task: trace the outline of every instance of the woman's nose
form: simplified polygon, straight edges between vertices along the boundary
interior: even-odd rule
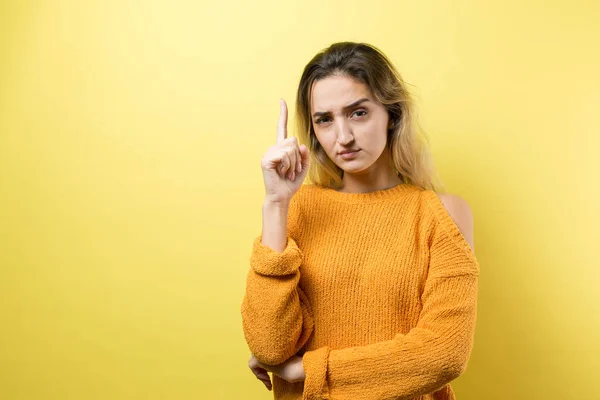
[[[350,127],[346,123],[342,122],[338,125],[337,140],[337,141],[340,145],[345,146],[353,141],[353,135],[352,135]]]

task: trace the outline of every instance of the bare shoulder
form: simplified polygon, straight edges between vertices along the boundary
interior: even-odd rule
[[[435,193],[439,198],[453,220],[463,235],[473,251],[475,250],[474,245],[474,227],[472,211],[467,201],[458,195],[447,193],[443,194]]]

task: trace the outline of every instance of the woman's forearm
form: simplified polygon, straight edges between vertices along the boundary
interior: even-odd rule
[[[286,204],[265,202],[263,206],[263,236],[255,238],[250,259],[250,268],[246,281],[246,291],[241,307],[242,319],[245,337],[251,351],[257,360],[266,364],[274,365],[281,364],[299,351],[311,335],[314,323],[311,308],[307,297],[298,285],[300,274],[299,269],[303,261],[303,254],[295,240],[297,233],[298,207],[292,203]]]
[[[287,241],[287,223],[289,204],[271,202],[267,200],[264,201],[262,211],[263,216],[262,237],[262,244],[269,247],[278,252],[283,252],[286,247]]]

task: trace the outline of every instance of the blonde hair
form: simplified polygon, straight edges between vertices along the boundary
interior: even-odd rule
[[[404,183],[412,184],[422,188],[439,192],[445,191],[444,186],[435,167],[430,153],[428,137],[419,125],[415,103],[407,88],[407,85],[388,58],[377,48],[366,43],[340,42],[333,44],[317,53],[305,67],[299,83],[296,100],[296,119],[299,142],[304,144],[309,148],[311,156],[308,180],[317,185],[337,189],[341,187],[343,172],[328,156],[316,138],[311,117],[311,91],[314,83],[329,76],[336,75],[348,76],[365,84],[370,88],[377,100],[385,106],[388,111],[392,126],[388,131],[387,149],[390,153],[395,170]]]

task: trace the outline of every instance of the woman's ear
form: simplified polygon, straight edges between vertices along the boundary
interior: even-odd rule
[[[391,129],[395,127],[397,123],[397,118],[393,115],[390,112],[389,115],[388,129]]]

